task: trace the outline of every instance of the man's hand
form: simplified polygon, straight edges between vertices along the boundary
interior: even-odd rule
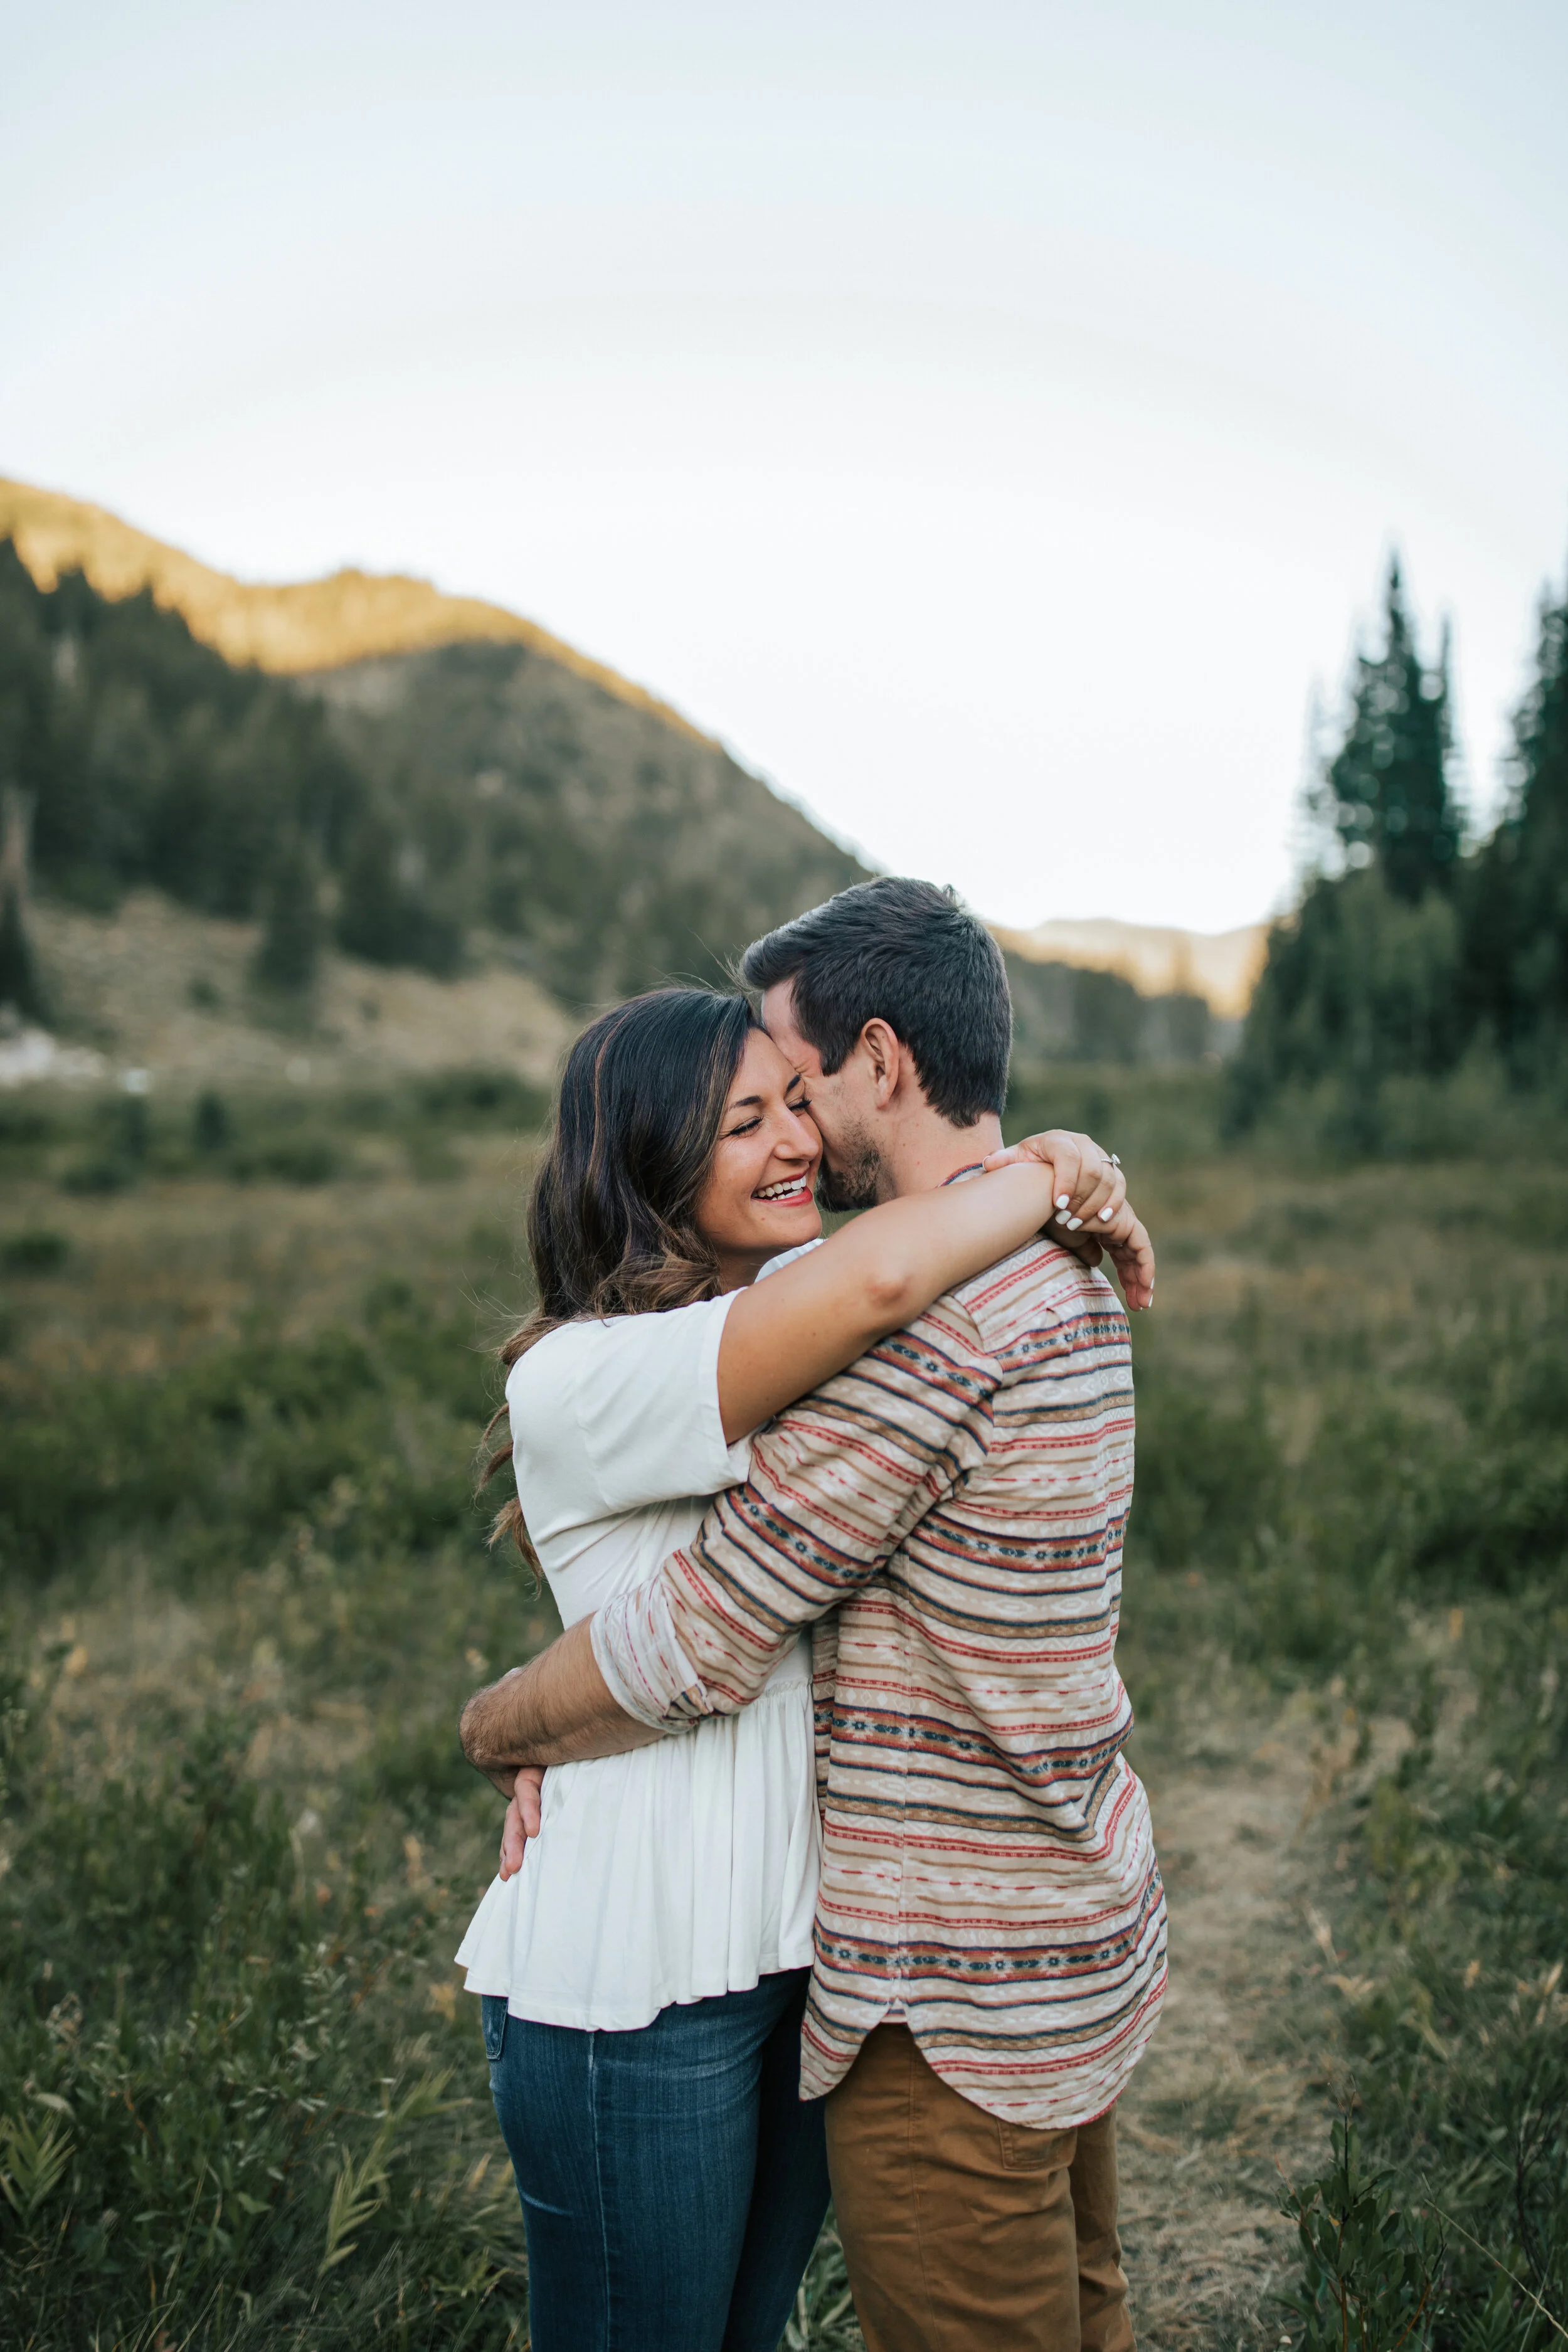
[[[1049,1231],[1051,1238],[1091,1266],[1099,1266],[1105,1253],[1110,1256],[1130,1311],[1152,1307],[1156,1262],[1149,1235],[1125,1199],[1125,1182],[1121,1170],[1089,1138],[1054,1130],[1028,1138],[1005,1150],[991,1155],[984,1164],[990,1170],[1030,1158],[1053,1166],[1064,1182],[1058,1186],[1057,1215]],[[1077,1191],[1065,1183],[1066,1171],[1072,1166],[1079,1179]],[[1088,1215],[1079,1213],[1079,1199],[1088,1203]],[[1068,1156],[1069,1146],[1079,1152],[1076,1163]]]
[[[542,1768],[522,1768],[517,1770],[504,1821],[500,1854],[499,1874],[503,1883],[521,1870],[528,1841],[539,1835],[542,1824],[541,1794],[544,1773]]]

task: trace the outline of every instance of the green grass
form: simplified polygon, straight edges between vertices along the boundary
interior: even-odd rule
[[[466,1690],[549,1637],[552,1612],[513,1562],[487,1553],[468,1471],[497,1386],[488,1347],[526,1300],[514,1254],[527,1137],[539,1113],[479,1076],[346,1101],[153,1105],[122,1185],[82,1190],[71,1171],[124,1129],[124,1104],[19,1097],[0,1108],[0,1571],[5,1602],[0,1921],[0,2321],[7,2345],[71,2347],[525,2343],[520,2222],[452,1951],[491,1866],[497,1807],[458,1754],[454,1720]],[[1121,1655],[1141,1718],[1156,1738],[1202,1692],[1328,1691],[1366,1727],[1363,1754],[1318,1832],[1344,1852],[1332,1904],[1339,2021],[1324,2078],[1351,2084],[1368,2158],[1392,2168],[1394,2210],[1435,2200],[1450,2215],[1437,2344],[1468,2352],[1534,2352],[1551,2330],[1500,2263],[1563,2317],[1563,2172],[1568,1816],[1568,1180],[1548,1154],[1493,1169],[1453,1160],[1337,1166],[1303,1151],[1219,1152],[1213,1075],[1070,1072],[1009,1122],[1088,1124],[1120,1148],[1162,1252],[1158,1308],[1135,1331],[1141,1447]],[[824,2240],[790,2344],[851,2347],[840,2257]],[[321,1146],[334,1171],[321,1182],[246,1161],[269,1137]]]
[[[0,1182],[43,1179],[66,1195],[106,1196],[153,1181],[319,1185],[402,1169],[427,1181],[456,1173],[465,1139],[481,1136],[537,1137],[549,1118],[548,1096],[509,1072],[476,1067],[409,1076],[327,1097],[293,1088],[279,1092],[202,1090],[193,1097],[32,1093],[0,1102]]]
[[[1568,2000],[1562,1985],[1568,1942],[1568,1614],[1560,1565],[1555,1575],[1503,1600],[1487,1591],[1420,1627],[1361,1682],[1360,1705],[1403,1722],[1407,1741],[1397,1761],[1367,1778],[1349,1801],[1332,1980],[1343,1998],[1342,2061],[1364,2143],[1389,2168],[1406,2211],[1437,2221],[1447,2245],[1434,2296],[1434,2341],[1469,2352],[1543,2352],[1568,2324]]]
[[[6,2205],[0,2296],[8,2343],[362,2344],[376,2335],[437,2345],[520,2342],[526,2300],[516,2252],[512,2193],[463,2037],[440,2015],[418,2016],[422,1948],[437,1917],[415,1891],[390,1891],[368,1828],[342,1859],[326,1860],[283,1796],[248,1774],[244,1718],[153,1729],[120,1768],[62,1782],[50,1749],[47,1693],[14,1677],[4,1696],[9,1869],[1,2051],[0,2189]]]

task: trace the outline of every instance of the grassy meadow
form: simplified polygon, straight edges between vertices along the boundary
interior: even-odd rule
[[[510,1558],[487,1553],[469,1474],[498,1383],[487,1352],[527,1298],[516,1250],[530,1152],[545,1105],[517,1082],[479,1071],[331,1097],[73,1097],[27,1091],[0,1101],[0,2336],[21,2347],[525,2346],[521,2227],[470,2011],[448,1960],[491,1865],[499,1808],[458,1755],[454,1720],[467,1689],[549,1637],[552,1613]],[[1121,1150],[1161,1254],[1158,1307],[1137,1330],[1141,1459],[1121,1650],[1147,1758],[1205,1717],[1310,1695],[1328,1756],[1313,1844],[1333,1897],[1320,1915],[1321,2045],[1306,2053],[1322,2108],[1321,2178],[1302,2189],[1315,2253],[1267,2341],[1535,2352],[1568,2327],[1568,1171],[1526,1137],[1500,1165],[1458,1156],[1338,1163],[1316,1148],[1222,1149],[1218,1074],[1072,1070],[1032,1091],[1011,1124],[1084,1123]],[[858,2341],[833,2246],[823,2246],[788,2342],[846,2348]],[[1342,2109],[1380,2187],[1331,2163],[1330,2124]]]

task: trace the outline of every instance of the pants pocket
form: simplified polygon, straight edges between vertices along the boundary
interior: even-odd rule
[[[480,2004],[483,2037],[487,2060],[493,2066],[502,2057],[508,2021],[508,2003],[505,1996],[482,1996]]]
[[[1005,2170],[1047,2170],[1070,2168],[1075,2151],[1076,2132],[1052,2128],[1039,2129],[998,2119],[1001,2162]]]

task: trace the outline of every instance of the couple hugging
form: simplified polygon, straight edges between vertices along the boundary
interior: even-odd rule
[[[462,1716],[465,1751],[510,1796],[500,1868],[457,1956],[480,2001],[492,2090],[526,2220],[533,2352],[775,2352],[831,2194],[868,2352],[1124,2352],[1133,2342],[1117,2238],[1114,2104],[1156,2022],[1165,1982],[1165,1912],[1144,1790],[1121,1756],[1131,1717],[1113,1658],[1133,1443],[1127,1320],[1097,1262],[1109,1250],[1132,1307],[1149,1302],[1153,1260],[1116,1167],[1089,1139],[1055,1132],[1001,1151],[1012,1013],[1000,950],[948,891],[890,877],[853,887],[752,946],[742,970],[760,999],[666,989],[602,1016],[573,1048],[528,1222],[539,1308],[504,1350],[516,1497],[501,1518],[541,1565],[568,1629],[546,1653],[472,1697]],[[868,1212],[823,1242],[816,1205]]]

